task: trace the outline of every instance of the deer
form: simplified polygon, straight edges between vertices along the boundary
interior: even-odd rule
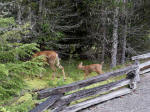
[[[62,73],[65,81],[66,78],[64,70],[64,68],[61,64],[60,66],[60,58],[58,57],[58,53],[57,53],[54,51],[38,51],[40,52],[36,52],[33,56],[33,58],[40,56],[44,56],[44,61],[46,61],[49,65],[53,72],[52,75],[52,79],[54,79],[55,78],[56,68],[57,67],[62,70]]]
[[[91,72],[95,72],[100,75],[101,74],[103,73],[102,68],[104,62],[101,62],[101,64],[92,64],[83,66],[83,64],[81,61],[80,63],[77,67],[78,69],[83,70],[84,74],[84,80]]]

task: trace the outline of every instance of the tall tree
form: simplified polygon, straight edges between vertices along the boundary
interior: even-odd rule
[[[118,27],[119,17],[118,19],[119,11],[119,7],[116,7],[114,12],[113,23],[113,32],[112,43],[113,41],[112,45],[112,49],[111,54],[112,52],[111,57],[111,67],[115,67],[117,63],[117,54],[118,40]]]
[[[106,35],[107,37],[106,31],[107,27],[106,29],[106,24],[107,16],[106,18],[107,14],[106,11],[107,13],[106,9],[105,7],[102,13],[102,19],[103,17],[102,21],[103,33],[102,47],[102,58],[101,56],[103,62],[104,60],[106,49]]]
[[[121,64],[124,64],[125,62],[126,46],[127,44],[127,38],[126,40],[127,36],[127,27],[128,21],[128,17],[127,13],[128,15],[127,10],[127,0],[123,0],[123,7],[122,11],[123,15],[122,13],[123,18],[123,22],[122,35],[123,33],[122,38],[122,51],[121,60]]]

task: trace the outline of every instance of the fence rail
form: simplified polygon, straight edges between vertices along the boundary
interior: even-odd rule
[[[139,56],[134,56],[133,55],[132,60],[138,60],[150,58],[150,53],[146,53],[148,54],[137,55]]]
[[[76,104],[77,105],[70,106],[64,109],[62,112],[75,112],[84,108],[86,108],[92,105],[97,104],[101,102],[103,102],[111,99],[117,97],[122,96],[126,94],[128,94],[132,92],[132,90],[128,88],[122,88],[122,89],[109,93],[105,95],[103,95],[94,99],[90,100],[80,103]]]
[[[136,84],[140,81],[140,77],[139,74],[142,74],[146,72],[149,72],[150,70],[149,68],[144,70],[142,70],[143,67],[150,66],[150,61],[145,62],[141,64],[139,62],[140,59],[145,59],[150,57],[150,53],[146,54],[132,57],[132,60],[135,60],[135,64],[115,71],[102,74],[85,80],[80,81],[67,85],[59,87],[46,89],[39,92],[38,93],[38,99],[47,98],[47,100],[43,102],[29,112],[42,112],[50,108],[52,111],[53,112],[75,112],[84,108],[86,108],[92,105],[97,104],[104,101],[120,96],[130,93],[135,89],[137,88]],[[89,86],[93,84],[100,83],[103,81],[105,81],[113,77],[115,77],[125,75],[126,73],[126,77],[122,79],[117,80],[114,82],[110,82],[106,84],[97,86],[92,88],[87,89],[83,89],[85,87]],[[70,103],[82,99],[89,99],[82,102],[73,105]],[[69,91],[73,91],[71,93],[66,95],[66,93],[71,92]]]
[[[143,74],[149,72],[150,72],[150,68],[149,70],[150,66],[150,60],[146,60],[146,62],[139,64],[139,74]],[[136,63],[140,63],[140,60],[146,59],[150,59],[150,53],[146,53],[148,54],[144,54],[132,57],[132,61],[133,59]],[[144,69],[143,70],[143,68],[144,68]],[[145,68],[146,68],[146,69],[145,70]]]

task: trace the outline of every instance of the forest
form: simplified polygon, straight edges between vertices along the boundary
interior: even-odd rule
[[[84,79],[84,72],[78,69],[77,67],[80,62],[83,62],[83,65],[94,64],[99,64],[104,61],[102,70],[105,72],[112,71],[132,63],[131,57],[140,54],[150,52],[150,19],[149,21],[150,13],[150,0],[0,0],[0,112],[27,112],[32,109],[35,105],[42,101],[36,99],[36,90],[51,87],[55,87],[60,86]],[[60,62],[63,67],[66,74],[66,80],[64,80],[61,70],[56,70],[56,78],[52,79],[53,72],[47,63],[43,61],[43,56],[33,58],[33,54],[39,51],[48,51],[56,51],[61,59]],[[96,73],[91,73],[88,77],[96,76]]]

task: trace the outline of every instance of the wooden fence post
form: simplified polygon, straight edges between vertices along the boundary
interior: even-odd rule
[[[137,67],[134,72],[135,73],[132,73],[130,74],[135,76],[133,78],[131,75],[131,79],[130,88],[134,90],[137,88],[137,82],[140,82],[140,78],[139,73],[140,70],[139,65],[139,60],[135,60],[135,64]]]
[[[136,82],[140,82],[140,74],[139,76],[140,70],[140,66],[139,68],[140,63],[139,60],[135,60],[135,65],[137,65],[137,68],[135,72],[135,78]]]

